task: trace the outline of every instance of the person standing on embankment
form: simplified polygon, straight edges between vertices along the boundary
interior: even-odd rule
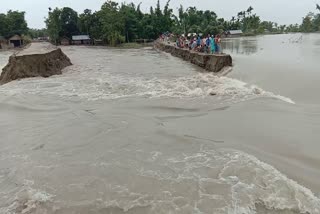
[[[216,45],[216,51],[219,55],[221,52],[221,36],[220,35],[216,35],[215,41]]]
[[[210,34],[208,34],[206,41],[207,50],[206,53],[210,54],[211,52],[211,44],[212,46],[211,42],[210,38],[211,38]]]
[[[211,54],[214,54],[216,50],[215,48],[216,44],[215,43],[214,36],[213,34],[210,38],[211,46]]]

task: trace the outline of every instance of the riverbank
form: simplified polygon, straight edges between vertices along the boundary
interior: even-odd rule
[[[60,49],[48,43],[32,43],[29,47],[22,50],[10,56],[8,64],[4,67],[0,77],[0,84],[5,84],[12,81],[24,78],[41,76],[42,77],[47,77],[58,74],[62,74],[62,69],[72,64],[70,60]]]
[[[208,54],[191,51],[190,50],[176,47],[170,44],[166,44],[162,42],[158,41],[156,41],[154,47],[159,50],[164,51],[171,54],[176,57],[178,57],[186,61],[188,61],[203,68],[207,71],[216,73],[220,72],[223,68],[228,66],[232,66],[232,59],[230,55],[226,54]]]

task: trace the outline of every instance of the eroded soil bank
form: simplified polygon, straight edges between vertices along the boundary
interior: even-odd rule
[[[57,48],[48,43],[32,43],[30,47],[10,56],[8,64],[4,67],[0,77],[0,84],[5,84],[14,80],[32,77],[37,77],[39,76],[44,77],[48,77],[54,75],[62,74],[62,69],[68,66],[72,65],[70,59],[64,54],[60,48]]]

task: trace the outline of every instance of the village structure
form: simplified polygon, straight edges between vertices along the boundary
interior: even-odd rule
[[[93,39],[88,35],[74,35],[70,38],[65,37],[61,38],[60,39],[60,45],[66,46],[71,45],[102,45],[104,44],[103,40],[99,39]],[[6,38],[0,35],[0,49],[16,48],[20,48],[24,45],[24,41],[21,35],[16,34],[8,38]],[[239,37],[243,35],[243,32],[240,30],[230,30],[223,33],[222,36],[228,38]],[[41,37],[34,39],[33,43],[34,42],[46,42],[50,41],[50,37]],[[135,41],[138,43],[145,43],[146,41],[144,40],[140,41],[140,40]],[[197,33],[189,33],[188,36],[192,36],[197,35]],[[199,33],[200,37],[203,34]]]
[[[17,48],[22,47],[24,43],[23,44],[23,39],[22,37],[18,35],[15,35],[7,39],[5,37],[1,36],[0,37],[0,49],[11,48]]]

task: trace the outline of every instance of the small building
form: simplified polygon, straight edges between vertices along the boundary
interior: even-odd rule
[[[103,40],[101,39],[94,39],[94,45],[103,45]]]
[[[0,49],[2,49],[6,47],[7,47],[8,43],[8,41],[2,36],[0,36]]]
[[[66,37],[65,37],[63,38],[62,38],[60,42],[62,44],[60,45],[66,46],[70,45],[70,39]]]
[[[16,48],[19,47],[21,47],[23,45],[23,41],[22,37],[18,35],[16,35],[12,36],[11,38],[9,38],[8,42],[9,40],[9,45]]]
[[[49,42],[49,37],[38,37],[37,40],[43,42]]]
[[[242,36],[243,33],[242,30],[230,30],[226,32],[226,36],[229,37],[238,37]]]
[[[264,29],[264,33],[267,34],[271,33],[268,29]]]
[[[90,35],[75,35],[77,36],[72,36],[72,44],[75,45],[89,45],[91,44],[91,40],[89,36]]]

